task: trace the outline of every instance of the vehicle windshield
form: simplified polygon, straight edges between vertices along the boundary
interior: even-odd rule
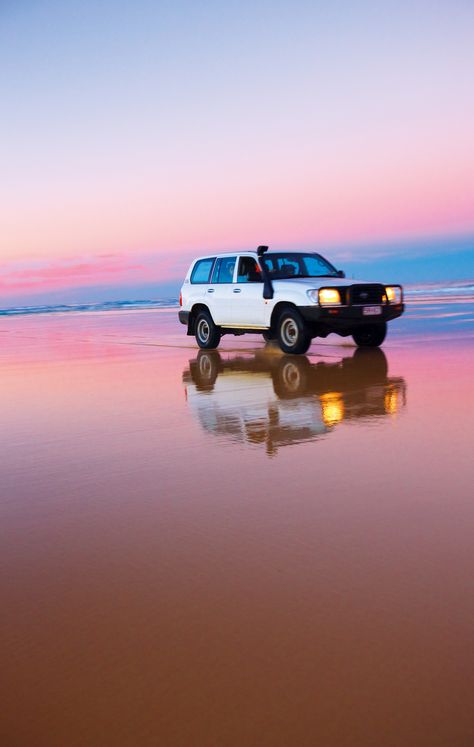
[[[260,258],[272,279],[308,278],[317,277],[338,277],[338,272],[331,264],[318,254],[314,253],[301,253],[293,252],[291,253],[273,253],[264,255]]]

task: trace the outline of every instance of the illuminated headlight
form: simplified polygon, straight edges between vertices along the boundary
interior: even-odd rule
[[[385,289],[387,298],[390,303],[398,304],[402,303],[402,290],[400,286],[387,286]]]
[[[318,301],[321,306],[336,306],[341,305],[341,297],[340,293],[337,289],[331,288],[324,288],[319,290],[318,295]]]

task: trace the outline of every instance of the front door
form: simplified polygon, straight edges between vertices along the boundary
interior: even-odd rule
[[[241,255],[238,260],[237,274],[232,289],[231,307],[230,311],[232,324],[237,327],[255,327],[260,328],[264,327],[265,303],[263,296],[263,283],[260,269],[255,258],[251,256]]]

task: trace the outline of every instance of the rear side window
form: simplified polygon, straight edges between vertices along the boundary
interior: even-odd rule
[[[218,258],[212,276],[212,283],[232,283],[235,265],[237,257],[226,257]]]
[[[208,258],[197,261],[195,265],[192,272],[191,277],[191,283],[209,283],[210,275],[212,267],[214,263],[214,258]]]

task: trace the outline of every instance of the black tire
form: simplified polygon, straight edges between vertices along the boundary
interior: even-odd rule
[[[195,338],[198,345],[201,349],[214,349],[218,347],[221,337],[221,333],[218,327],[214,323],[210,314],[207,310],[199,312],[195,321]]]
[[[387,327],[386,321],[373,324],[369,324],[362,326],[354,332],[352,336],[355,343],[360,347],[377,347],[381,345],[386,337]]]
[[[277,328],[277,337],[279,345],[283,352],[290,354],[305,354],[311,345],[311,335],[301,315],[296,309],[288,308],[283,311],[278,319]]]
[[[276,340],[276,338],[275,333],[270,330],[268,330],[264,332],[263,331],[262,336],[266,343],[267,342],[271,342]]]

